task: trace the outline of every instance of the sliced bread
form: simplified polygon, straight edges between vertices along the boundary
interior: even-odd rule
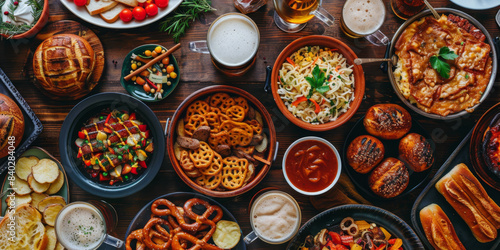
[[[10,250],[11,249],[17,250],[18,249],[45,249],[48,243],[48,239],[45,228],[42,222],[41,223],[42,216],[35,208],[27,204],[25,204],[18,207],[13,214],[7,214],[0,223],[0,249]],[[12,223],[11,218],[14,218],[15,227],[15,240],[12,242],[11,227],[8,223]]]
[[[114,0],[116,1],[124,4],[131,7],[137,7],[138,5],[138,1],[136,0]]]
[[[117,4],[115,7],[107,11],[100,13],[100,15],[104,21],[108,22],[109,23],[113,23],[118,20],[120,14],[122,10],[126,8],[126,6],[122,4]]]
[[[106,11],[111,9],[117,5],[119,3],[113,0],[88,0],[86,7],[90,15],[94,15],[99,14]]]

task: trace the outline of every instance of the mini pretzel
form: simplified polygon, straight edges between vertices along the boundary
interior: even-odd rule
[[[202,100],[198,100],[189,105],[186,112],[186,117],[189,117],[195,114],[203,115],[209,112],[210,108],[207,102],[206,102]]]
[[[191,171],[195,169],[195,165],[194,164],[191,160],[189,156],[189,155],[188,151],[184,150],[181,151],[180,160],[180,164],[182,168],[186,171]]]
[[[220,124],[219,116],[217,113],[213,112],[208,112],[206,115],[205,113],[205,117],[210,127],[211,128],[210,133],[215,133],[219,132],[219,128]]]
[[[222,123],[226,121],[230,121],[232,119],[230,118],[225,114],[221,114],[223,113],[219,114],[219,119],[220,123]]]
[[[224,130],[229,132],[231,130],[234,128],[238,128],[243,130],[253,135],[253,131],[252,127],[248,124],[243,122],[238,122],[230,120],[228,120],[221,123],[220,130]]]
[[[160,218],[151,218],[145,226],[143,230],[143,232],[144,244],[148,247],[154,249],[165,249],[169,248],[172,242],[172,237],[169,236],[171,235],[167,235],[169,240],[160,245],[155,243],[152,241],[150,231],[151,231],[153,226],[158,225],[166,225],[170,227],[169,222]]]
[[[127,236],[125,245],[126,249],[127,250],[132,250],[131,243],[133,240],[137,240],[137,242],[139,242],[143,243],[144,239],[143,234],[143,229],[139,229],[132,232]]]
[[[222,186],[228,189],[233,190],[239,188],[243,185],[248,169],[248,160],[238,158],[234,156],[223,158],[222,181]]]
[[[249,109],[249,106],[247,100],[243,97],[239,96],[241,97],[234,98],[235,104],[244,108],[245,114],[247,114]]]
[[[233,105],[235,106],[229,107],[226,111],[226,115],[232,120],[239,122],[243,121],[245,117],[245,111],[243,107],[237,105]]]
[[[189,117],[189,118],[185,125],[184,124],[185,133],[189,136],[191,137],[196,129],[201,126],[207,126],[209,125],[204,115],[194,114],[190,116]]]
[[[251,121],[247,121],[247,125],[248,123],[252,128],[256,135],[257,134],[261,134],[263,129],[262,125],[256,120],[249,120]]]
[[[222,103],[224,101],[227,99],[231,98],[230,97],[227,93],[216,93],[210,97],[209,104],[212,107],[219,107]]]
[[[231,98],[228,98],[223,101],[222,102],[220,106],[219,107],[222,113],[226,113],[227,109],[228,109],[233,106],[235,105],[235,103],[234,99],[230,97]]]
[[[221,172],[222,168],[222,158],[218,153],[214,151],[214,157],[209,167],[203,169],[199,169],[199,170],[203,175],[208,176],[212,176],[217,175]]]
[[[211,133],[209,138],[208,141],[208,142],[211,147],[212,148],[216,148],[217,145],[226,144],[224,145],[229,145],[229,133],[226,131],[221,131],[217,133]]]
[[[208,189],[211,190],[215,189],[220,186],[222,179],[222,175],[220,170],[219,173],[214,175],[203,175],[199,177],[196,178],[195,181],[198,185]],[[221,168],[220,168],[221,170],[223,169]]]
[[[253,133],[249,133],[239,128],[234,128],[229,131],[229,141],[231,146],[246,146],[250,144],[252,140],[253,136]]]
[[[201,141],[200,143],[200,147],[198,149],[192,150],[189,151],[189,156],[193,163],[196,168],[205,168],[209,166],[212,162],[214,155],[213,151],[212,150],[209,145],[205,142]]]

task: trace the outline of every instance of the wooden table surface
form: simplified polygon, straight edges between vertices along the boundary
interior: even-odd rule
[[[181,40],[182,48],[174,53],[180,65],[181,77],[180,84],[171,96],[160,102],[148,104],[164,126],[167,118],[171,117],[182,100],[195,90],[215,84],[223,84],[235,86],[245,90],[259,98],[273,117],[277,131],[277,139],[280,144],[277,158],[265,179],[252,190],[240,196],[232,198],[218,199],[238,220],[244,234],[251,232],[247,209],[250,199],[257,191],[267,187],[276,187],[293,195],[300,204],[302,211],[302,224],[320,212],[311,205],[309,197],[297,193],[288,186],[282,174],[281,163],[285,150],[294,140],[307,135],[320,136],[330,141],[339,149],[343,149],[344,141],[350,129],[363,115],[369,107],[377,103],[396,103],[402,105],[391,86],[387,75],[380,71],[377,64],[363,66],[366,79],[365,97],[358,111],[348,123],[334,130],[320,133],[303,130],[287,121],[278,109],[271,95],[263,92],[263,83],[265,79],[265,67],[273,64],[280,51],[293,40],[304,36],[317,34],[331,36],[341,40],[350,46],[359,57],[383,57],[385,48],[373,46],[363,39],[353,40],[343,34],[338,24],[343,1],[323,1],[324,8],[337,18],[335,27],[327,27],[316,18],[310,21],[303,31],[293,34],[285,33],[278,29],[273,22],[274,7],[271,1],[256,12],[248,15],[257,23],[260,30],[261,42],[254,67],[244,77],[228,78],[216,70],[207,55],[190,52],[188,48],[188,42],[204,39],[209,26],[216,17],[224,13],[237,11],[230,0],[214,0],[212,6],[218,10],[204,16],[193,23],[187,33]],[[67,114],[78,101],[61,102],[52,100],[44,96],[23,76],[30,40],[0,40],[0,66],[6,73],[42,122],[44,128],[42,133],[33,144],[44,148],[59,158],[58,142],[59,130]],[[76,20],[92,29],[99,37],[104,47],[106,61],[104,73],[99,84],[90,95],[102,92],[117,92],[126,93],[120,84],[121,65],[125,55],[136,46],[149,43],[158,43],[170,48],[174,43],[173,39],[167,34],[158,31],[158,22],[143,28],[128,30],[117,30],[101,28],[84,22],[64,8],[60,2],[70,0],[50,1],[50,22],[67,19]],[[487,99],[474,113],[453,121],[437,121],[412,113],[414,119],[420,122],[431,135],[436,144],[434,173],[443,163],[480,117],[488,108],[500,101],[500,96],[497,92],[499,82],[498,77],[494,88]],[[173,169],[166,151],[162,168],[152,183],[138,193],[122,199],[105,199],[118,210],[119,222],[115,231],[118,237],[125,238],[125,232],[132,218],[146,203],[161,195],[178,191],[192,191],[177,175]],[[434,7],[450,7],[465,11],[474,17],[486,27],[492,37],[500,35],[500,31],[493,19],[499,7],[488,10],[475,11],[464,9],[446,0],[430,0]],[[410,211],[414,201],[420,192],[421,188],[409,195],[392,201],[372,201],[374,205],[384,208],[396,214],[410,224]],[[381,30],[390,38],[404,21],[398,18],[392,13],[389,1],[385,0],[387,13],[385,22]],[[70,182],[71,201],[99,199]],[[248,249],[284,249],[286,245],[273,246],[257,240]]]

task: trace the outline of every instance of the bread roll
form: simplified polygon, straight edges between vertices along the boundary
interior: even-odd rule
[[[376,166],[381,162],[384,156],[385,152],[384,146],[381,141],[374,137],[369,135],[361,135],[353,140],[350,144],[348,148],[346,153],[348,162],[351,167],[357,172],[364,174],[369,172]]]
[[[434,161],[433,155],[433,151],[429,142],[423,136],[416,133],[410,133],[400,140],[399,147],[399,154],[401,158],[409,167],[411,169],[416,172],[421,172],[426,170],[431,167]]]
[[[16,147],[21,143],[24,132],[25,126],[24,118],[22,112],[15,102],[10,98],[4,94],[0,94],[0,158],[7,156],[9,152],[9,137],[14,136],[14,143],[12,146]]]
[[[60,34],[49,38],[43,41],[36,50],[33,57],[33,69],[39,87],[46,92],[47,96],[54,99],[77,99],[84,96],[91,91],[95,84],[89,81],[96,63],[96,56],[90,44],[83,38],[79,36],[70,34]]]
[[[367,112],[364,119],[363,123],[368,133],[374,136],[384,139],[392,140],[399,139],[409,132],[412,126],[412,120],[409,112],[400,106],[395,104],[378,104],[371,107]]]
[[[460,241],[457,235],[451,222],[439,205],[435,204],[430,204],[422,209],[419,214],[420,214],[420,220],[426,236],[429,242],[435,249],[440,250],[457,250],[461,249],[465,250],[465,248]]]
[[[498,218],[500,210],[495,202],[492,201],[476,178],[469,171],[465,164],[459,164],[437,182],[435,186],[439,193],[443,195],[448,202],[457,212],[470,228],[474,236],[481,243],[493,241],[497,238],[497,234]]]
[[[402,193],[407,187],[409,183],[409,174],[407,169],[403,162],[395,158],[389,157],[382,161],[372,172],[369,177],[369,185],[372,191],[379,196],[385,198],[391,198],[396,196]]]

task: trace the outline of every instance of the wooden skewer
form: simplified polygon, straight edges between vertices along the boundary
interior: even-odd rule
[[[179,43],[169,49],[164,53],[159,55],[155,58],[150,61],[138,69],[134,71],[128,75],[124,77],[124,80],[129,81],[132,77],[140,74],[140,73],[169,55],[175,51],[180,48],[181,44]]]
[[[271,162],[270,162],[267,160],[259,156],[255,155],[253,155],[254,158],[259,161],[267,165],[271,166]]]

